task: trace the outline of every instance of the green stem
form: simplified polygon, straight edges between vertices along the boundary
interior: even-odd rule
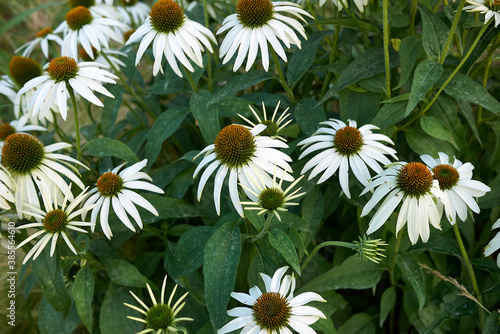
[[[73,106],[74,122],[76,136],[77,160],[80,161],[81,159],[81,153],[80,138],[80,134],[78,118],[78,113],[76,100],[74,92],[72,87],[67,83],[67,87],[71,100]]]
[[[340,28],[337,24],[334,27],[334,33],[333,40],[331,44],[331,48],[332,48],[330,55],[329,64],[332,64],[336,58],[338,41],[339,37]],[[329,71],[325,74],[325,78],[320,94],[320,100],[325,95],[329,88],[329,85],[332,77],[332,73]],[[336,15],[334,12],[334,17],[336,17]]]
[[[394,271],[396,263],[396,261],[400,245],[402,239],[403,229],[402,229],[397,233],[396,238],[396,242],[394,248],[394,252],[392,260],[389,269],[390,280],[392,287],[393,285],[394,287],[396,282],[394,276]]]
[[[61,130],[58,125],[57,121],[56,114],[55,112],[51,110],[51,112],[53,119],[52,125],[53,125],[56,132],[62,141],[69,142],[71,141],[65,133],[61,131]]]
[[[353,243],[337,241],[328,241],[320,244],[316,246],[313,250],[308,256],[304,262],[301,267],[301,272],[302,272],[315,255],[321,248],[328,246],[334,246],[345,247],[351,249],[353,249],[357,246]]]
[[[485,67],[483,75],[482,84],[483,87],[486,88],[488,78],[490,69],[492,62],[492,58],[494,54],[494,52],[497,48],[500,42],[500,34],[498,34],[493,43],[488,51],[488,53],[484,61],[484,65]],[[482,122],[482,115],[483,107],[479,105],[477,112],[477,121],[476,121],[478,124]]]
[[[467,53],[455,69],[439,89],[432,100],[428,103],[426,107],[422,109],[419,113],[402,126],[397,129],[401,130],[407,127],[416,120],[425,114],[425,113],[433,104],[436,101],[440,94],[453,78],[467,60],[476,46],[480,39],[491,22],[491,19],[483,26]]]
[[[190,71],[184,67],[186,75],[188,79],[188,81],[194,93],[198,93],[198,90],[195,83]]]
[[[466,2],[466,0],[461,0],[458,7],[451,27],[446,40],[445,45],[440,58],[438,62],[439,64],[443,64],[454,37],[456,28],[458,25],[460,17]]]
[[[473,289],[480,304],[482,304],[482,297],[480,293],[475,275],[473,267],[470,261],[462,239],[457,224],[453,224],[453,229],[455,236],[459,245],[460,250],[472,283]],[[479,320],[480,328],[482,328],[484,324],[484,311],[482,308],[478,308],[479,316]]]
[[[391,98],[390,75],[389,49],[390,35],[390,29],[388,19],[388,12],[389,0],[383,0],[383,43],[384,47],[385,69],[386,78],[385,76],[386,98],[389,99]]]
[[[417,2],[416,0],[412,0],[411,2],[410,13],[411,13],[409,27],[408,29],[411,36],[415,36],[415,21],[417,10]]]
[[[206,28],[209,28],[209,18],[208,7],[207,0],[203,0],[202,5],[203,5],[204,19],[204,23]]]
[[[367,33],[365,28],[360,23],[356,16],[349,10],[347,5],[345,1],[341,0],[339,0],[343,7],[343,9],[348,15],[352,19],[353,19],[360,30],[363,34],[364,41],[367,48],[372,46],[371,45],[371,44]]]
[[[279,76],[279,81],[290,99],[293,105],[296,105],[297,101],[296,101],[292,90],[287,84],[285,79],[280,65],[279,60],[273,48],[270,48],[271,53]]]
[[[262,238],[269,229],[270,223],[272,219],[273,215],[271,214],[267,214],[266,220],[264,224],[264,226],[257,236],[256,235],[255,240],[258,240]]]

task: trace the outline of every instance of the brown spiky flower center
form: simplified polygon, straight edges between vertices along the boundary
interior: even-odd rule
[[[172,325],[174,321],[174,315],[171,308],[166,304],[158,304],[151,307],[147,312],[145,318],[146,323],[147,327],[156,331],[161,330],[168,332],[168,327]]]
[[[16,133],[16,129],[11,125],[9,123],[5,123],[0,126],[0,141],[5,141],[6,138],[10,135]]]
[[[68,4],[71,9],[75,8],[79,6],[84,6],[82,7],[88,8],[95,5],[95,0],[69,0],[68,3]]]
[[[182,26],[184,22],[185,15],[182,7],[178,3],[173,0],[161,0],[156,2],[151,9],[150,16],[150,20],[153,27],[156,31],[163,33],[169,33],[174,32]]]
[[[66,20],[69,27],[73,30],[78,30],[82,28],[82,27],[91,23],[93,19],[93,17],[89,9],[83,6],[77,6],[69,11],[66,15]]]
[[[64,229],[67,224],[67,219],[66,215],[63,211],[59,209],[55,209],[47,213],[43,220],[43,224],[46,231],[52,233],[58,233],[64,230]]]
[[[434,167],[432,171],[434,175],[434,179],[437,179],[441,190],[447,190],[451,189],[458,183],[460,176],[456,168],[450,165],[446,164],[442,164]]]
[[[237,17],[244,27],[253,28],[261,27],[265,25],[269,21],[273,18],[274,7],[271,0],[239,0],[237,4],[236,9]]]
[[[410,162],[405,165],[399,170],[396,178],[398,187],[408,196],[419,198],[419,197],[428,193],[430,189],[432,184],[433,178],[431,171],[423,164],[418,162]]]
[[[73,58],[69,57],[59,57],[52,60],[49,64],[48,69],[48,73],[52,79],[56,81],[56,82],[67,81],[72,78],[75,78],[78,72],[78,64]]]
[[[34,78],[42,75],[42,68],[40,64],[36,61],[30,58],[19,56],[14,56],[10,62],[9,67],[9,72],[11,76],[18,85],[22,87],[29,81]]]
[[[131,30],[129,30],[124,33],[124,41],[127,42],[132,34],[137,30],[133,29]]]
[[[285,297],[278,293],[274,292],[268,292],[261,295],[256,301],[252,307],[253,315],[254,320],[260,328],[269,330],[267,332],[279,332],[280,329],[286,326],[291,315],[291,307]]]
[[[117,195],[123,187],[123,179],[118,175],[112,172],[107,172],[100,176],[100,177],[97,181],[97,188],[101,195],[108,197],[112,197]]]
[[[1,162],[13,175],[25,175],[29,173],[39,166],[40,166],[43,160],[45,153],[44,145],[36,138],[30,135],[20,133],[16,133],[8,136],[5,140],[2,149],[2,157]]]
[[[84,48],[81,48],[79,52],[80,58],[84,61],[93,61],[94,59],[98,54],[98,50],[92,46],[92,51],[94,55],[94,58],[91,58],[89,54],[88,54]]]
[[[350,156],[355,154],[359,152],[362,147],[364,143],[363,138],[361,132],[357,128],[349,126],[345,126],[336,132],[333,140],[334,146],[339,153],[340,154],[346,156]]]
[[[216,137],[214,146],[215,146],[214,150],[219,161],[228,167],[232,168],[239,167],[249,162],[254,155],[256,147],[254,137],[250,131],[241,125],[232,124],[223,128]]]
[[[52,28],[48,27],[45,28],[39,31],[36,35],[37,38],[42,38],[47,36],[47,35],[52,33],[53,32]]]
[[[260,193],[259,198],[259,203],[260,207],[270,212],[275,211],[279,208],[282,207],[285,202],[285,196],[282,190],[277,188],[267,188]]]

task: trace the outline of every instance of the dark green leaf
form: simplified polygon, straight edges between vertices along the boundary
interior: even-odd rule
[[[308,24],[311,25],[328,25],[326,24],[336,25],[342,27],[346,27],[351,29],[369,32],[379,35],[381,32],[379,28],[370,22],[366,22],[359,20],[355,20],[351,18],[344,18],[332,18],[321,20],[314,21]]]
[[[135,266],[128,262],[120,259],[104,259],[103,261],[108,271],[107,273],[112,282],[125,286],[145,288],[148,281],[148,279],[139,272]]]
[[[435,60],[439,60],[443,52],[447,55],[450,51],[450,49],[444,51],[444,48],[449,31],[449,30],[445,23],[443,22],[430,10],[426,7],[421,5],[417,7],[420,11],[422,18],[423,27],[422,36],[422,41],[423,47],[426,53]]]
[[[71,307],[68,313],[56,311],[48,301],[42,296],[38,313],[38,325],[41,334],[70,334],[74,333],[80,322],[74,302]],[[16,323],[17,326],[22,326],[22,324]],[[21,333],[21,329],[15,333]]]
[[[260,231],[261,230],[264,223],[264,216],[262,215],[258,215],[258,211],[254,210],[246,210],[245,213],[245,218],[247,218],[257,231]]]
[[[180,268],[182,268],[182,275],[188,275],[190,274],[202,266],[203,262],[203,252],[206,244],[215,231],[217,227],[209,226],[198,226],[182,234],[178,242],[175,247],[175,256],[176,260],[179,264]]]
[[[493,274],[500,274],[500,269],[497,265],[495,260],[491,259],[492,258],[480,257],[482,258],[477,258],[472,260],[471,263],[477,268],[482,270],[487,271]]]
[[[295,108],[294,113],[294,117],[301,130],[308,136],[310,136],[320,127],[319,123],[326,120],[326,118],[322,107],[317,105],[317,101],[313,99],[307,98],[298,103]]]
[[[63,276],[63,272],[57,252],[51,258],[49,247],[46,247],[38,257],[37,259],[32,261],[32,270],[38,283],[41,285],[44,296],[56,311],[62,312],[66,311],[70,308],[71,302],[70,298],[67,292]]]
[[[426,94],[427,92],[434,84],[440,77],[443,71],[443,65],[436,62],[434,60],[428,59],[420,63],[417,67],[414,74],[413,82],[405,115],[407,115],[413,111],[413,110]]]
[[[289,86],[294,87],[297,83],[307,71],[315,59],[316,53],[321,41],[325,35],[333,33],[330,31],[322,31],[320,32],[316,32],[308,36],[308,39],[302,43],[302,46],[300,50],[295,51],[289,61],[287,69],[287,79]]]
[[[387,288],[382,295],[380,305],[379,326],[382,327],[390,312],[393,308],[395,304],[397,295],[395,287],[391,286],[391,287]]]
[[[253,71],[251,72],[244,73],[236,76],[227,83],[212,97],[208,103],[209,106],[219,102],[228,97],[234,96],[237,92],[267,80],[275,76],[271,73],[262,71]]]
[[[189,108],[182,106],[177,106],[168,109],[161,114],[155,122],[149,132],[148,139],[145,149],[146,151],[145,155],[148,160],[148,164],[152,165],[158,156],[163,142],[165,140],[173,134],[179,127],[189,112]]]
[[[388,103],[383,105],[372,120],[371,123],[381,128],[384,129],[404,119],[406,114],[406,109],[407,101],[400,101],[393,103]]]
[[[379,108],[381,98],[381,94],[367,92],[365,93],[355,92],[348,89],[343,89],[339,94],[339,106],[341,119],[345,122],[350,119],[357,121],[358,126],[370,123],[370,122],[376,115]]]
[[[89,332],[92,332],[93,322],[92,308],[92,304],[94,288],[94,277],[91,269],[89,265],[86,265],[80,269],[75,276],[75,279],[73,285],[73,294],[75,301],[78,314],[83,323]]]
[[[401,42],[399,51],[400,65],[401,71],[400,80],[398,86],[394,89],[398,89],[406,83],[410,76],[412,72],[416,62],[423,50],[422,43],[418,37],[414,36],[406,36]]]
[[[386,93],[385,80],[385,74],[380,73],[372,77],[367,78],[360,81],[357,84],[369,92],[375,93],[384,94]],[[347,90],[342,90],[345,91]]]
[[[422,130],[433,137],[442,140],[446,141],[450,143],[458,149],[456,142],[452,133],[449,129],[444,123],[444,122],[437,118],[428,116],[423,116],[425,117],[420,118],[420,123]]]
[[[122,142],[108,138],[98,138],[90,141],[82,148],[82,153],[92,156],[101,157],[108,157],[112,156],[126,161],[134,163],[140,161],[135,154],[127,145]]]
[[[347,67],[341,74],[338,79],[323,97],[320,103],[324,102],[331,98],[334,94],[350,85],[363,79],[371,77],[377,74],[385,72],[385,62],[384,53],[382,48],[373,48],[368,50],[359,56],[347,66]],[[399,59],[398,55],[395,51],[390,50],[389,60],[391,69],[397,67],[399,64]]]
[[[105,137],[110,137],[114,129],[119,109],[121,105],[123,96],[124,89],[121,85],[117,85],[110,88],[110,92],[115,98],[106,97],[104,101],[104,105],[101,116],[101,128],[103,133]]]
[[[104,334],[131,333],[137,333],[143,329],[143,325],[139,322],[127,318],[127,316],[132,316],[142,318],[142,314],[124,305],[126,303],[141,308],[129,293],[128,289],[122,286],[110,283],[105,295],[100,312],[99,324],[101,333]]]
[[[230,117],[238,117],[238,113],[244,116],[248,116],[251,112],[249,106],[250,105],[249,101],[239,97],[228,97],[215,104],[219,111],[219,118]]]
[[[307,229],[314,235],[318,230],[323,220],[324,210],[324,199],[321,191],[319,187],[315,187],[306,196],[303,201],[302,210],[301,214],[303,219],[306,223]],[[306,244],[308,244],[310,239],[308,237],[306,240]]]
[[[361,313],[355,314],[341,325],[336,332],[344,334],[376,334],[376,326],[371,322],[372,318],[369,314]]]
[[[428,154],[432,156],[438,156],[438,150],[447,154],[450,156],[454,155],[453,149],[449,143],[431,137],[425,133],[421,131],[405,131],[405,137],[409,146],[414,152],[420,155]]]
[[[280,230],[271,230],[268,235],[269,241],[272,246],[277,250],[300,276],[301,271],[300,270],[300,266],[297,254],[293,243],[290,239],[286,233]]]
[[[184,218],[195,217],[199,216],[198,210],[192,205],[183,200],[158,195],[150,194],[142,194],[142,196],[152,204],[156,208],[158,212],[158,217],[142,208],[138,208],[140,214],[143,222],[148,223],[152,223],[162,219],[173,218]]]
[[[197,121],[201,132],[204,138],[207,143],[213,143],[220,129],[218,112],[218,108],[212,105],[209,105],[209,102],[212,96],[208,91],[203,91],[203,90],[196,93],[191,96],[190,104],[190,108],[193,115]]]
[[[236,274],[239,262],[241,250],[241,246],[239,224],[240,218],[238,220],[226,223],[219,228],[211,237],[208,241],[205,247],[204,252],[203,271],[205,284],[205,295],[206,303],[210,318],[213,328],[221,328],[226,323],[227,315],[227,308],[230,298],[230,294],[233,290],[236,279]]]
[[[500,326],[499,315],[500,313],[497,311],[493,311],[486,319],[483,329],[482,334],[496,334],[500,333]]]
[[[448,238],[436,235],[430,238],[426,244],[418,244],[410,248],[410,250],[424,249],[454,256],[460,259],[462,256],[459,248],[457,244],[452,240]]]
[[[416,293],[419,304],[420,311],[425,305],[426,301],[425,287],[423,278],[422,273],[419,266],[417,262],[410,253],[402,252],[397,255],[396,262],[401,272],[402,277],[410,283]]]

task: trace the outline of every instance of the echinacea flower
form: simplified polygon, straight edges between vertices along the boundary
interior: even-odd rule
[[[253,128],[258,124],[266,125],[266,129],[259,135],[268,136],[272,138],[276,138],[286,142],[286,139],[279,135],[279,132],[283,130],[286,126],[292,122],[292,119],[285,121],[291,114],[287,112],[289,108],[286,108],[280,116],[275,120],[281,101],[279,101],[273,112],[271,119],[268,119],[264,102],[262,102],[263,114],[263,120],[257,113],[250,104],[249,107],[252,113],[257,120],[257,124],[256,124],[247,118],[239,114],[238,115],[251,126],[243,125],[249,129]]]
[[[16,187],[15,182],[8,171],[1,163],[0,166],[0,208],[6,210],[10,210],[11,207],[8,202],[15,203],[15,199],[14,195]]]
[[[447,197],[439,188],[438,181],[433,178],[433,174],[424,164],[417,162],[400,162],[391,164],[387,169],[375,176],[361,194],[362,195],[375,189],[371,199],[367,202],[362,211],[361,217],[366,215],[385,197],[379,208],[370,221],[367,234],[371,234],[377,230],[384,224],[395,209],[402,201],[402,205],[397,218],[396,232],[398,233],[408,221],[408,232],[411,243],[415,244],[420,236],[423,242],[427,242],[430,235],[429,223],[437,229],[441,229],[440,224],[441,214],[437,201],[441,201],[445,207],[449,205]]]
[[[108,49],[110,39],[122,44],[124,42],[122,33],[117,32],[112,28],[118,28],[122,30],[128,30],[127,26],[116,20],[108,17],[94,16],[89,9],[83,6],[79,6],[70,10],[66,15],[66,20],[57,28],[55,32],[63,32],[64,36],[61,55],[77,59],[78,55],[78,42],[83,47],[92,59],[94,59],[92,48],[93,47],[99,51],[103,48]]]
[[[9,72],[10,76],[14,79],[14,81],[19,87],[23,87],[26,83],[34,78],[39,77],[42,73],[42,67],[38,62],[33,59],[27,57],[21,56],[14,56],[11,60],[9,64]]]
[[[37,46],[40,45],[43,54],[45,58],[49,58],[49,41],[52,41],[56,43],[60,46],[62,46],[63,42],[61,38],[58,35],[54,34],[52,28],[47,27],[37,32],[35,39],[31,41],[26,43],[14,51],[17,53],[24,49],[22,56],[25,57],[29,57],[30,55]]]
[[[18,245],[16,249],[20,248],[40,235],[41,237],[24,258],[23,265],[32,257],[36,259],[50,241],[51,242],[50,251],[50,256],[53,256],[60,235],[72,252],[76,255],[77,253],[71,241],[71,236],[67,233],[71,230],[83,233],[88,232],[80,227],[89,227],[91,224],[87,222],[73,220],[82,213],[92,209],[94,205],[84,206],[81,209],[75,210],[87,195],[86,191],[88,188],[82,191],[74,200],[70,200],[73,196],[69,187],[60,208],[54,195],[54,203],[49,199],[44,200],[45,210],[29,205],[25,205],[30,211],[25,213],[36,218],[37,222],[25,224],[17,227],[19,229],[36,228],[40,226],[41,230],[33,234]]]
[[[220,197],[225,176],[229,173],[229,192],[233,206],[242,217],[243,211],[238,192],[238,182],[243,186],[243,190],[248,193],[247,189],[256,189],[249,178],[262,180],[265,185],[272,186],[272,180],[268,174],[273,174],[276,168],[278,177],[290,182],[295,179],[286,172],[293,172],[289,164],[293,160],[286,154],[275,148],[288,148],[288,145],[279,140],[264,136],[256,136],[267,128],[262,123],[250,130],[241,125],[232,124],[223,128],[216,137],[215,142],[202,150],[195,158],[204,154],[204,158],[197,167],[192,178],[195,178],[203,167],[207,167],[200,179],[197,195],[199,201],[208,178],[216,171],[214,190],[214,200],[217,214],[220,214]]]
[[[25,114],[18,119],[4,124],[0,125],[0,149],[3,145],[3,143],[8,136],[15,133],[25,133],[28,131],[48,131],[45,127],[37,125],[27,124],[29,119],[29,115]]]
[[[17,91],[14,86],[14,84],[10,78],[6,75],[2,75],[1,77],[0,75],[0,94],[6,96],[13,104],[16,100],[17,96]]]
[[[193,321],[193,318],[181,317],[177,318],[178,313],[180,312],[185,305],[184,299],[185,299],[189,292],[187,292],[183,295],[172,305],[174,295],[175,295],[178,285],[176,284],[169,298],[167,303],[165,303],[165,292],[167,276],[165,276],[162,286],[160,302],[158,303],[148,283],[146,285],[153,304],[153,306],[149,307],[131,291],[130,292],[133,297],[142,307],[142,308],[126,303],[124,305],[142,314],[145,318],[140,318],[129,316],[127,318],[144,324],[146,328],[137,334],[153,333],[156,334],[172,334],[181,331],[187,333],[184,328],[178,327],[178,323],[184,321]]]
[[[117,9],[126,25],[136,27],[142,23],[148,16],[150,12],[150,7],[145,3],[141,1],[135,0],[121,0],[122,7],[118,7]]]
[[[495,252],[496,251],[500,249],[500,233],[497,233],[484,249],[484,256],[489,256]],[[499,219],[492,225],[492,230],[499,228],[500,228],[500,219]],[[500,253],[497,257],[497,266],[500,267]]]
[[[67,177],[80,188],[84,190],[84,185],[75,173],[78,173],[77,169],[69,164],[71,163],[88,168],[80,162],[66,155],[55,153],[53,152],[63,149],[72,147],[72,145],[67,143],[57,143],[46,146],[44,146],[40,140],[30,135],[19,133],[15,133],[7,137],[2,148],[1,163],[10,173],[17,187],[15,194],[15,201],[17,212],[20,219],[22,216],[22,212],[26,211],[23,207],[23,203],[27,203],[31,207],[40,208],[40,203],[37,193],[40,192],[43,197],[51,198],[54,188],[58,189],[56,195],[63,194],[68,194],[69,186],[62,176]],[[73,201],[73,197],[69,191],[69,199]],[[29,214],[24,214],[29,218]]]
[[[165,192],[162,189],[150,183],[142,180],[153,181],[146,173],[140,171],[147,165],[147,159],[132,165],[119,172],[124,165],[122,164],[112,170],[101,175],[97,181],[96,187],[89,192],[89,196],[84,205],[99,204],[92,211],[91,215],[92,231],[93,233],[99,212],[100,214],[100,222],[102,230],[109,240],[113,235],[108,222],[110,206],[123,224],[132,231],[136,231],[127,215],[130,215],[141,229],[143,228],[142,220],[135,205],[137,205],[158,216],[158,213],[154,206],[143,197],[133,190],[144,190],[162,194]],[[81,216],[85,219],[86,212]]]
[[[43,119],[47,114],[54,102],[57,102],[58,110],[64,120],[66,120],[67,114],[67,102],[70,92],[74,91],[77,95],[81,96],[90,102],[98,106],[103,107],[103,103],[96,97],[92,90],[96,91],[106,96],[114,98],[114,96],[103,86],[102,82],[115,84],[114,79],[119,78],[109,72],[100,68],[106,66],[92,62],[84,62],[78,63],[75,59],[68,57],[59,57],[54,59],[43,67],[48,72],[27,82],[18,94],[21,95],[30,91],[36,89],[29,103],[28,109],[36,116],[40,112],[39,118]]]
[[[364,12],[364,7],[368,5],[368,0],[354,0],[354,2],[359,11],[362,13]],[[341,11],[343,8],[345,4],[346,8],[348,5],[348,0],[332,0],[333,3],[336,8],[337,6],[338,11]],[[320,6],[323,6],[326,1],[327,0],[320,0],[319,3]]]
[[[280,334],[291,334],[290,328],[294,330],[298,333],[305,333],[312,334],[317,333],[309,326],[321,318],[326,320],[326,316],[319,310],[306,304],[313,301],[320,302],[327,302],[319,294],[312,292],[307,292],[294,296],[295,284],[296,284],[294,275],[287,275],[283,278],[284,273],[289,268],[285,266],[277,270],[272,278],[264,273],[260,274],[265,284],[266,291],[264,293],[256,286],[250,289],[248,294],[236,292],[230,293],[232,297],[248,307],[238,307],[228,310],[228,315],[236,318],[232,320],[217,331],[217,334],[222,334],[231,332],[236,330],[242,328],[241,333]]]
[[[386,165],[392,162],[384,155],[389,155],[396,159],[395,150],[379,142],[381,141],[393,144],[392,140],[385,135],[372,133],[372,129],[378,129],[378,127],[368,124],[361,126],[358,130],[356,121],[349,120],[347,125],[340,120],[330,119],[331,120],[319,123],[328,126],[319,128],[312,136],[298,143],[298,145],[305,149],[299,157],[301,159],[310,153],[321,150],[321,152],[308,161],[302,169],[301,175],[312,169],[309,179],[310,180],[322,172],[323,174],[318,181],[319,184],[327,180],[339,169],[339,179],[341,187],[346,196],[350,199],[349,182],[349,169],[351,169],[355,176],[363,186],[367,186],[371,177],[368,166],[377,173],[382,172],[382,168],[379,164]]]
[[[380,239],[371,239],[365,235],[363,237],[359,236],[359,241],[355,241],[353,242],[355,246],[353,249],[357,252],[357,257],[361,260],[367,260],[376,263],[380,263],[383,257],[386,257],[386,255],[382,253],[386,250],[382,247],[389,245],[384,241]]]
[[[255,187],[259,191],[254,191],[249,188],[243,187],[247,190],[247,194],[251,201],[240,202],[244,206],[244,210],[259,210],[258,215],[260,215],[266,212],[275,216],[281,221],[281,218],[279,212],[287,211],[287,207],[297,205],[299,204],[292,201],[304,195],[306,192],[298,193],[301,189],[300,187],[292,191],[293,188],[299,183],[303,176],[298,178],[283,191],[282,188],[283,179],[282,177],[277,185],[276,180],[276,171],[273,175],[273,181],[271,186],[267,187],[261,179],[255,180],[250,177],[251,180]]]
[[[217,33],[217,36],[230,28],[220,47],[220,58],[224,57],[223,64],[227,63],[238,50],[237,56],[232,71],[239,69],[248,54],[245,71],[249,71],[255,60],[260,46],[263,68],[267,71],[269,67],[268,42],[275,52],[286,62],[287,58],[280,41],[289,49],[292,44],[301,49],[301,42],[293,29],[299,32],[303,38],[307,39],[304,28],[296,18],[301,19],[304,23],[308,23],[302,16],[313,17],[293,2],[273,2],[269,0],[239,0],[236,6],[236,13],[226,17]],[[296,17],[285,16],[285,13],[290,14]]]
[[[92,61],[103,66],[107,68],[107,67],[111,66],[113,69],[120,70],[120,67],[126,67],[126,64],[117,57],[127,57],[127,54],[120,51],[107,49],[101,49],[101,51],[97,51],[97,49],[93,48],[94,58],[93,60],[82,47],[79,52],[80,58],[85,62],[90,62]]]
[[[146,20],[130,37],[126,44],[128,45],[140,40],[140,44],[137,53],[135,65],[137,66],[148,46],[153,42],[153,53],[155,61],[153,67],[153,75],[157,75],[159,71],[164,72],[161,63],[164,55],[173,71],[181,78],[182,74],[177,63],[177,59],[190,73],[195,71],[189,60],[191,60],[200,67],[203,67],[202,52],[205,46],[211,53],[213,51],[210,41],[217,45],[215,37],[211,31],[202,25],[189,19],[184,13],[183,9],[178,3],[173,0],[160,0],[152,6],[150,14]]]
[[[467,217],[467,206],[475,213],[479,213],[480,209],[474,198],[483,196],[492,189],[480,181],[472,180],[474,166],[470,163],[463,163],[459,160],[455,158],[453,164],[450,163],[449,158],[445,153],[439,152],[439,159],[434,159],[428,155],[421,156],[421,158],[433,172],[434,179],[438,180],[440,189],[444,192],[449,201],[449,206],[445,208],[447,217],[451,224],[455,224],[456,215],[464,222]]]
[[[500,23],[500,6],[496,0],[467,0],[466,2],[470,5],[463,8],[469,12],[478,12],[485,15],[485,24],[488,23],[494,16],[495,24],[496,28]]]

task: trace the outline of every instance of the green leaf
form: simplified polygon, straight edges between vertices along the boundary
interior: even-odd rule
[[[234,288],[241,250],[241,245],[239,225],[240,219],[226,223],[218,228],[208,241],[205,247],[204,252],[203,270],[205,285],[205,296],[206,304],[213,327],[218,329],[226,324],[227,314],[227,307],[230,299],[230,295]]]
[[[461,100],[456,100],[457,103],[472,131],[482,148],[482,142],[479,135],[476,124],[476,122],[473,110],[470,104]]]
[[[80,321],[74,302],[71,306],[68,313],[56,311],[43,295],[42,297],[38,311],[38,327],[41,334],[70,334],[74,333],[80,323]],[[15,333],[20,333],[25,331],[20,330]],[[21,324],[15,324],[19,326]]]
[[[238,117],[238,113],[244,116],[248,116],[251,112],[249,106],[250,105],[249,101],[239,97],[228,97],[217,103],[216,105],[219,111],[219,118],[230,117]]]
[[[408,80],[412,72],[416,62],[423,50],[422,43],[418,37],[414,36],[406,36],[401,42],[399,53],[401,73],[400,78],[399,85],[393,89],[398,89],[404,85]]]
[[[210,106],[221,101],[227,97],[232,97],[239,91],[260,83],[274,77],[274,74],[262,71],[253,71],[241,74],[236,76],[227,83],[212,97],[208,103],[208,106]]]
[[[206,244],[217,228],[213,226],[198,226],[182,234],[178,242],[175,247],[175,257],[180,266],[182,275],[188,275],[192,273],[202,266],[203,262],[203,254]]]
[[[148,201],[156,208],[158,212],[158,216],[157,216],[142,208],[138,208],[141,218],[144,223],[153,223],[157,221],[162,219],[175,218],[183,218],[198,217],[200,214],[196,207],[190,204],[183,200],[152,194],[148,194],[146,193],[141,195]]]
[[[286,233],[280,230],[270,230],[268,236],[269,241],[272,246],[277,250],[299,275],[301,273],[299,260],[293,243],[289,237]]]
[[[444,123],[444,122],[437,118],[429,116],[425,116],[420,118],[420,123],[422,130],[433,137],[442,140],[446,141],[450,143],[458,149],[453,133],[449,129]]]
[[[208,104],[212,96],[208,91],[202,90],[192,95],[190,101],[190,108],[193,115],[197,121],[201,132],[204,138],[207,143],[213,143],[216,137],[220,130],[218,111],[218,107],[211,106]]]
[[[315,59],[317,51],[321,41],[325,35],[333,33],[330,31],[322,31],[320,32],[316,32],[308,36],[308,39],[302,43],[301,49],[294,52],[288,63],[287,72],[287,81],[289,85],[292,89],[307,71]]]
[[[301,215],[306,224],[307,229],[314,235],[318,231],[321,224],[323,220],[324,212],[324,198],[321,191],[319,187],[314,187],[307,195],[304,199],[303,202]],[[309,238],[306,239],[306,244],[309,243]]]
[[[341,120],[345,122],[350,119],[357,121],[358,126],[367,124],[376,116],[376,112],[379,108],[380,100],[380,94],[367,92],[365,93],[355,92],[348,89],[343,89],[339,94],[339,105]]]
[[[335,25],[361,31],[364,30],[367,32],[375,33],[377,35],[381,34],[381,30],[376,26],[370,22],[365,22],[360,20],[349,18],[328,18],[330,19],[319,20],[309,23],[309,25]]]
[[[254,210],[246,210],[245,213],[245,218],[247,218],[257,231],[260,231],[261,230],[264,223],[264,216],[262,215],[258,215],[258,211]]]
[[[358,313],[355,314],[341,325],[337,330],[337,333],[348,334],[376,334],[376,326],[372,322],[372,316],[365,313]]]
[[[490,258],[482,257],[481,258],[477,258],[470,261],[476,268],[489,272],[493,274],[500,274],[500,267],[497,266],[496,261]]]
[[[294,117],[301,130],[308,136],[310,136],[320,127],[319,123],[326,120],[326,118],[322,107],[318,105],[317,101],[313,99],[307,98],[296,105],[294,112]]]
[[[444,92],[456,99],[476,104],[482,106],[486,109],[495,114],[500,116],[500,103],[479,83],[467,76],[461,73],[457,73],[444,89]]]
[[[419,155],[428,154],[432,156],[438,156],[438,150],[447,154],[450,156],[454,156],[454,152],[452,146],[446,142],[434,138],[421,131],[405,131],[405,137],[408,144],[413,151]]]
[[[124,305],[126,303],[141,308],[133,298],[125,287],[115,284],[111,282],[108,287],[101,307],[100,314],[99,323],[101,334],[134,333],[140,332],[143,328],[143,324],[141,323],[127,318],[127,316],[132,316],[142,318],[142,314]]]
[[[335,94],[346,87],[363,79],[371,77],[377,74],[385,72],[385,62],[384,53],[382,48],[373,48],[368,50],[359,56],[347,66],[347,67],[341,74],[331,88],[330,88],[319,103],[323,103],[329,99]],[[391,70],[399,65],[399,59],[398,54],[394,51],[390,49],[389,61]]]
[[[413,82],[406,111],[405,116],[411,113],[413,110],[426,94],[427,92],[441,76],[443,72],[443,65],[436,62],[434,60],[428,59],[420,63],[417,67],[414,74]]]
[[[397,255],[396,262],[401,272],[402,277],[410,283],[417,296],[420,311],[425,305],[426,301],[425,286],[421,270],[417,262],[410,253],[402,252]]]
[[[494,311],[487,317],[482,331],[482,334],[496,334],[500,333],[500,328],[499,313],[498,311]]]
[[[398,122],[403,120],[406,116],[406,109],[407,101],[400,101],[393,103],[388,103],[383,105],[372,120],[371,119],[371,124],[375,125],[383,129],[384,129]]]
[[[342,264],[334,267],[330,270],[314,279],[299,290],[300,292],[311,291],[318,292],[341,289],[356,289],[358,290],[372,288],[380,281],[383,271],[378,265],[372,262],[359,260],[356,256],[351,256],[345,260]]]
[[[140,161],[135,154],[127,145],[122,142],[108,138],[98,138],[90,141],[82,148],[82,153],[92,156],[101,157],[114,157],[133,163]]]
[[[397,295],[395,287],[391,286],[392,287],[387,288],[382,295],[381,299],[380,304],[379,326],[382,327],[390,312],[394,306],[395,304]]]
[[[57,251],[55,252],[54,256],[50,256],[50,252],[49,247],[46,247],[38,257],[37,259],[32,261],[32,270],[38,283],[41,285],[44,296],[56,311],[63,312],[67,311],[70,308],[71,302],[70,298],[67,292],[63,276],[63,271],[60,262],[61,261]]]
[[[124,260],[118,259],[103,259],[104,264],[108,271],[107,273],[112,282],[122,285],[132,287],[138,287],[142,288],[146,287],[146,283],[148,282],[148,279],[140,273],[136,267],[130,263]]]
[[[101,116],[101,128],[103,133],[105,137],[112,137],[112,135],[120,106],[121,107],[124,90],[123,86],[117,85],[110,88],[109,90],[112,95],[114,95],[114,98],[108,97],[105,98]]]
[[[417,250],[419,249],[433,251],[454,256],[460,259],[462,257],[460,249],[456,243],[452,240],[448,238],[436,235],[430,238],[426,244],[418,244],[411,247],[410,250]]]
[[[93,322],[92,308],[92,304],[94,288],[94,277],[91,269],[89,265],[86,265],[80,269],[75,276],[75,279],[73,285],[73,294],[75,301],[78,314],[83,323],[89,332],[92,332]]]
[[[418,8],[420,11],[422,18],[423,27],[422,36],[422,41],[423,47],[428,56],[432,57],[436,61],[440,59],[440,58],[443,53],[443,49],[446,56],[450,51],[450,49],[444,51],[444,45],[445,47],[447,37],[449,33],[449,30],[445,23],[438,18],[434,13],[425,6],[419,5]]]
[[[441,94],[435,104],[428,110],[427,115],[430,116],[434,116],[438,118],[444,122],[445,126],[449,128],[455,140],[460,151],[466,156],[468,156],[469,148],[469,144],[466,137],[462,121],[457,112],[457,105],[454,99],[450,98],[447,94]]]
[[[148,140],[145,149],[145,155],[148,160],[148,164],[152,165],[160,152],[163,141],[172,135],[179,127],[189,112],[189,108],[182,106],[177,106],[168,109],[161,114],[152,126],[148,136]]]

